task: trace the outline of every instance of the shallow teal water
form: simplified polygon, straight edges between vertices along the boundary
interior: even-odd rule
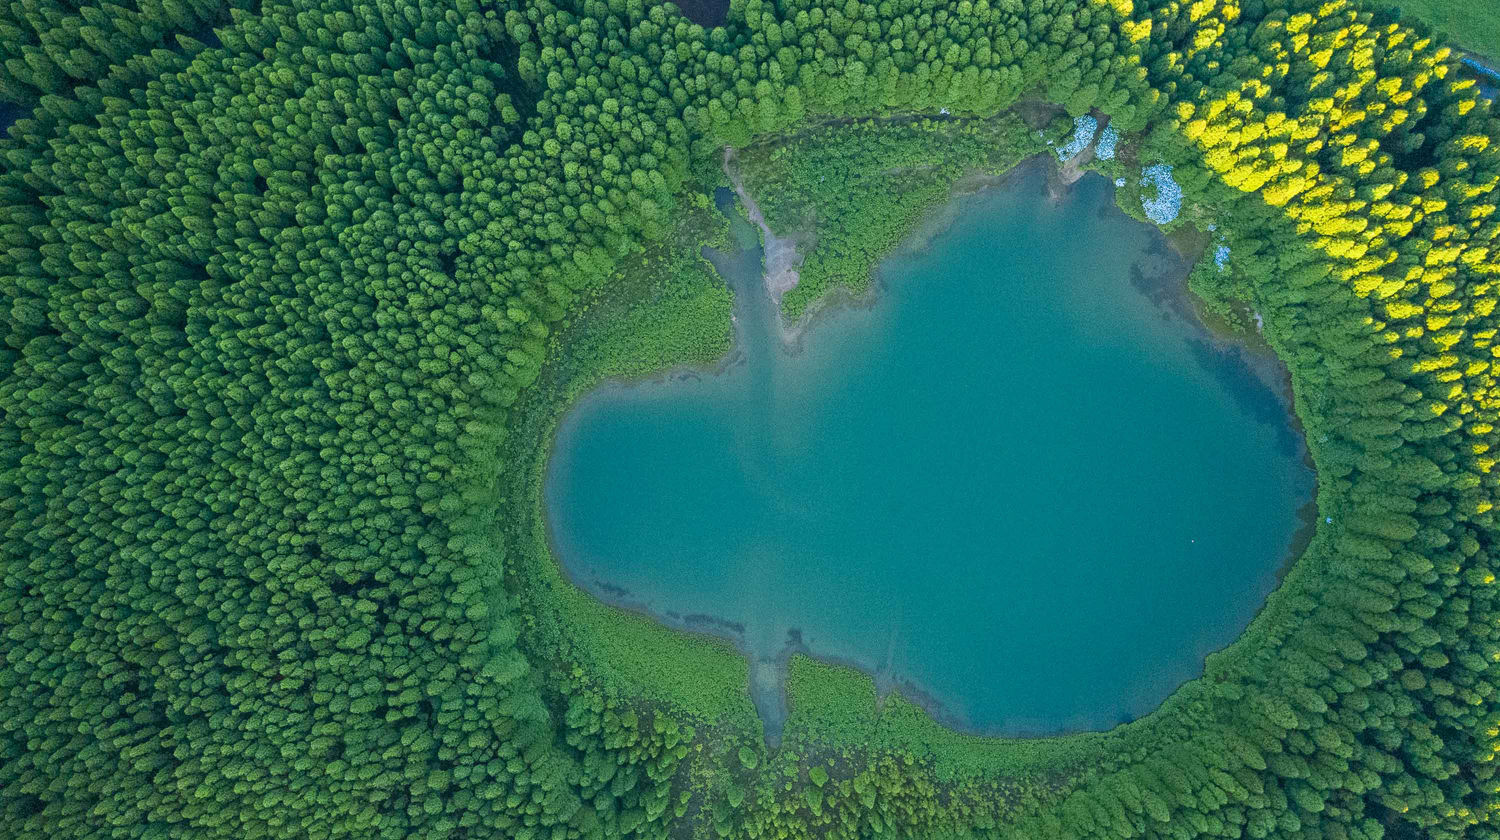
[[[1180,299],[1184,268],[1156,231],[1117,212],[1108,181],[1090,175],[1056,203],[1046,195],[1042,168],[1027,165],[1003,186],[960,200],[955,221],[919,252],[900,253],[881,264],[873,306],[833,311],[812,324],[796,353],[786,350],[758,278],[758,250],[714,256],[737,294],[738,357],[721,372],[602,387],[581,400],[561,424],[545,487],[554,545],[571,577],[605,599],[647,610],[666,622],[729,634],[756,660],[773,660],[798,641],[815,656],[858,664],[967,728],[1012,735],[1106,728],[1151,710],[1243,630],[1274,585],[1314,485],[1269,361],[1208,335]]]

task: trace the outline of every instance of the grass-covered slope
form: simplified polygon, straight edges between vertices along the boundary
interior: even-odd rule
[[[0,435],[0,618],[0,835],[22,837],[661,837],[666,836],[1493,837],[1499,646],[1493,558],[1497,124],[1439,44],[1334,0],[995,0],[734,4],[727,26],[707,31],[645,2],[297,1],[241,9],[12,6],[0,98],[39,104],[0,144]],[[795,749],[767,756],[732,693],[733,656],[639,621],[628,636],[590,637],[614,621],[561,586],[555,601],[533,586],[538,534],[526,492],[549,377],[592,356],[626,372],[722,347],[723,300],[694,261],[686,198],[730,145],[827,119],[914,113],[991,116],[1024,95],[1110,116],[1144,159],[1172,162],[1190,200],[1232,233],[1238,277],[1290,367],[1322,482],[1319,535],[1252,629],[1153,716],[1113,733],[1011,761],[993,743],[962,754],[902,706],[873,718],[848,676],[800,673],[806,696],[824,692]],[[220,48],[152,49],[173,29],[223,21]],[[593,350],[569,346],[599,308],[642,316],[640,333],[596,317]],[[638,279],[653,264],[681,282]]]
[[[1399,12],[1404,23],[1421,22],[1451,38],[1463,47],[1489,57],[1500,56],[1500,6],[1488,0],[1377,0],[1378,4]]]

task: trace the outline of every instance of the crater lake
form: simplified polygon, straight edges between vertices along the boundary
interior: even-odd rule
[[[1048,193],[1046,169],[1030,162],[1001,183],[953,200],[921,238],[879,263],[871,300],[822,311],[792,343],[763,287],[754,229],[734,216],[741,251],[710,255],[735,293],[735,350],[720,372],[603,385],[580,399],[559,424],[543,490],[553,548],[571,579],[604,600],[648,612],[668,624],[719,633],[737,641],[758,673],[769,674],[792,649],[861,668],[965,730],[1013,736],[1106,729],[1151,711],[1184,682],[1202,674],[1204,656],[1236,639],[1271,592],[1306,522],[1315,483],[1285,392],[1284,369],[1268,353],[1211,331],[1201,323],[1184,289],[1188,267],[1157,230],[1120,212],[1109,180],[1091,174],[1056,197]]]

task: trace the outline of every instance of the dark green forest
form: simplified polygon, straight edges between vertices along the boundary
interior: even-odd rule
[[[1442,39],[1380,7],[1338,0],[1033,0],[733,1],[724,25],[704,29],[667,4],[594,0],[236,0],[227,7],[179,0],[20,0],[0,12],[0,99],[27,111],[0,143],[0,435],[0,563],[0,836],[22,838],[873,838],[1500,838],[1500,619],[1495,560],[1499,124]],[[728,298],[698,251],[725,236],[704,195],[723,180],[723,147],[742,147],[750,176],[792,184],[814,166],[839,171],[854,211],[768,195],[770,215],[816,214],[825,235],[808,264],[816,285],[860,287],[873,258],[966,171],[997,171],[1030,150],[1036,113],[1107,116],[1130,164],[1170,163],[1186,195],[1185,223],[1214,221],[1233,245],[1232,273],[1194,276],[1201,295],[1252,304],[1288,368],[1320,481],[1318,533],[1250,629],[1151,716],[1107,733],[1020,743],[958,735],[894,697],[877,713],[868,679],[803,659],[792,664],[793,715],[780,749],[766,749],[733,650],[610,611],[562,582],[538,532],[535,487],[551,426],[565,401],[598,378],[714,359],[726,349]],[[894,200],[862,172],[921,165],[931,175]]]

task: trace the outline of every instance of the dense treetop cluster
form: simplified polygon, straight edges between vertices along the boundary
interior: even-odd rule
[[[665,5],[632,0],[510,3],[485,0],[303,0],[215,5],[15,3],[0,15],[0,99],[35,107],[0,144],[0,436],[0,640],[0,835],[20,837],[466,837],[867,836],[1496,838],[1500,626],[1494,581],[1498,123],[1432,37],[1342,0],[933,0],[733,2],[726,26],[704,30]],[[509,439],[563,327],[683,217],[683,196],[729,145],[825,119],[911,113],[988,117],[1025,97],[1108,118],[1134,162],[1170,164],[1189,204],[1223,224],[1235,269],[1220,291],[1248,297],[1292,370],[1329,520],[1249,633],[1148,720],[1069,747],[1070,761],[1048,769],[994,763],[957,773],[918,743],[828,734],[830,762],[781,760],[688,707],[631,698],[539,635],[509,572]],[[189,36],[211,22],[222,47]]]

